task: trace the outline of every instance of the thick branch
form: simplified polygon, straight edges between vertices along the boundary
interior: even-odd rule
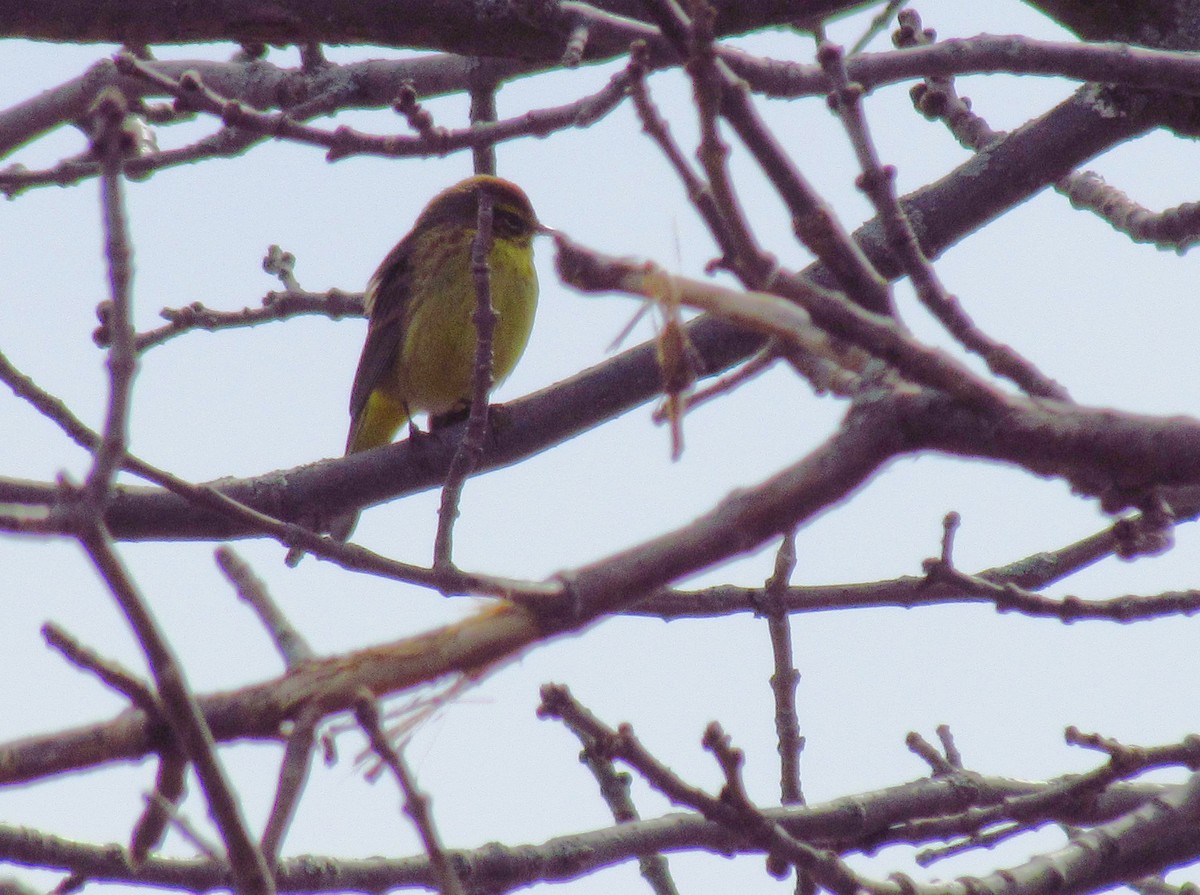
[[[326,712],[350,708],[361,686],[383,695],[460,670],[481,669],[513,657],[532,644],[558,632],[579,630],[604,615],[622,611],[666,584],[756,548],[841,501],[890,458],[921,446],[1026,462],[1036,470],[1047,464],[1083,483],[1106,469],[1109,500],[1119,503],[1155,481],[1184,480],[1200,469],[1200,422],[1179,419],[1163,421],[1071,407],[1051,407],[1015,399],[1004,418],[974,414],[935,394],[902,394],[868,401],[849,416],[838,435],[805,459],[752,489],[735,493],[692,524],[562,576],[567,606],[546,606],[536,614],[509,605],[416,638],[303,665],[280,679],[203,700],[202,707],[216,738],[274,737],[280,724],[308,704],[319,704]],[[67,769],[146,754],[156,733],[143,715],[135,713],[103,726],[15,743],[1,762],[5,780],[26,780]],[[404,452],[404,444],[376,452],[381,459]]]
[[[695,814],[681,812],[561,837],[534,845],[502,846],[494,842],[476,850],[450,852],[456,864],[483,891],[505,891],[533,883],[572,880],[644,853],[704,849],[724,855],[756,851],[745,840]],[[1038,792],[1057,784],[974,776],[970,788],[958,780],[943,777],[926,779],[803,808],[767,809],[764,813],[794,835],[824,846],[846,849],[851,842],[878,843],[888,838],[888,829],[903,829],[910,819],[963,811],[973,804],[989,804]],[[87,845],[26,829],[0,826],[0,856],[9,861],[82,873],[94,880],[178,888],[195,892],[229,887],[231,879],[226,864],[210,860],[151,857],[133,869],[121,851],[108,845]],[[334,859],[320,856],[302,856],[281,860],[276,874],[281,892],[377,892],[405,887],[431,887],[437,883],[426,856],[403,858]],[[1164,786],[1120,783],[1094,799],[1056,805],[1046,819],[1075,824],[1104,822],[1127,812],[1166,791]]]
[[[1200,30],[1196,27],[1200,19],[1200,3],[1195,0],[1124,0],[1099,3],[1088,0],[1025,0],[1085,39],[1117,41],[1192,50],[1200,46]]]
[[[605,615],[618,612],[666,584],[752,550],[782,532],[792,530],[852,493],[896,450],[894,431],[860,415],[805,459],[752,488],[734,493],[693,523],[586,566],[559,575],[563,598],[542,600],[535,611],[507,603],[423,635],[301,665],[276,680],[201,699],[201,707],[215,739],[278,738],[280,725],[310,706],[331,713],[354,707],[363,688],[382,696],[458,672],[477,675],[515,657],[531,645],[561,633],[581,630]],[[142,712],[128,712],[108,724],[26,739],[0,751],[0,783],[28,780],[59,772],[147,754],[161,734]]]
[[[935,393],[921,391],[876,404],[869,415],[893,434],[892,455],[927,450],[1008,462],[1038,475],[1062,477],[1079,490],[1102,498],[1109,512],[1137,505],[1153,488],[1195,484],[1200,468],[1200,421],[1185,417],[1157,417],[1009,397],[1000,413],[968,408]],[[407,441],[355,455],[215,486],[225,495],[277,518],[296,521],[310,506],[336,512],[426,490],[440,483],[453,457],[454,438],[422,445],[418,458]],[[659,384],[652,346],[645,346],[551,388],[505,406],[510,425],[488,443],[479,469],[490,470],[507,466],[591,426],[656,393]],[[205,539],[242,537],[257,533],[229,518],[194,506],[178,495],[147,488],[117,487],[105,519],[117,539]],[[0,481],[0,497],[10,503],[53,506],[59,497],[54,486]],[[728,354],[746,342],[735,339],[703,346]]]
[[[656,38],[656,30],[641,21],[639,5],[627,2],[565,2],[550,4],[474,3],[469,0],[407,0],[400,15],[391,0],[362,0],[349,4],[332,0],[276,0],[269,4],[249,4],[236,0],[198,4],[182,4],[158,0],[58,0],[52,3],[0,3],[0,36],[81,43],[94,42],[136,45],[198,43],[231,41],[285,45],[312,43],[363,44],[444,50],[468,55],[560,60],[574,25],[585,21],[589,33],[584,59],[604,59],[625,52],[632,40]],[[738,33],[867,5],[863,0],[816,0],[800,3],[769,0],[718,2],[717,26],[721,34]]]
[[[1152,123],[1133,114],[1117,115],[1086,90],[969,159],[954,172],[900,200],[927,257],[935,258],[957,241],[1092,156],[1147,129]],[[575,435],[655,396],[661,384],[654,345],[647,343],[509,407],[515,422],[486,454],[481,470],[506,466]],[[333,510],[377,502],[429,488],[443,477],[449,453],[435,449],[419,463],[409,463],[410,446],[404,443],[319,465],[271,474],[224,486],[231,495],[280,519],[300,519],[315,506]],[[106,522],[115,537],[124,539],[209,537],[226,538],[245,534],[222,517],[192,509],[177,497],[159,493],[119,489]],[[702,376],[719,371],[747,357],[763,343],[760,336],[736,330],[722,320],[706,318],[689,327],[689,338],[703,362]],[[880,225],[872,220],[854,234],[874,264],[890,276],[899,275]],[[55,498],[53,486],[9,481],[0,483],[0,495],[13,502],[49,505]],[[822,268],[808,270],[816,281],[829,283]],[[1032,170],[1031,157],[1044,160],[1041,170]]]
[[[847,59],[847,70],[851,80],[869,90],[900,81],[934,77],[987,73],[1051,76],[1195,95],[1197,91],[1196,71],[1200,64],[1194,53],[1181,50],[1154,50],[1113,43],[1089,44],[1042,41],[1019,35],[1009,36],[981,35],[968,38],[950,38],[928,45],[894,51],[853,55]],[[728,53],[722,58],[757,92],[776,97],[820,96],[831,89],[829,78],[819,65]]]

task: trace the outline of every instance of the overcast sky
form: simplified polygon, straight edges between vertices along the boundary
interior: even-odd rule
[[[1062,744],[1066,724],[1150,746],[1191,733],[1199,697],[1186,683],[1200,676],[1195,619],[1068,626],[965,607],[819,613],[794,619],[805,793],[814,802],[903,782],[927,771],[904,746],[904,734],[950,724],[970,769],[1033,780],[1094,766],[1096,758]],[[631,721],[645,742],[689,781],[715,788],[720,775],[698,742],[707,722],[718,719],[746,753],[750,793],[767,805],[778,800],[768,635],[761,619],[694,622],[613,620],[537,649],[483,682],[423,727],[407,751],[449,847],[530,843],[611,823],[568,733],[534,717],[541,682],[562,681],[608,723]],[[686,418],[686,454],[672,464],[668,434],[645,406],[516,467],[468,481],[455,543],[461,567],[532,580],[588,562],[690,521],[734,488],[762,481],[830,434],[845,407],[780,369]],[[276,285],[259,263],[271,243],[295,253],[303,288],[358,290],[433,193],[470,173],[470,154],[420,161],[351,159],[328,165],[316,148],[271,143],[239,158],[168,170],[127,189],[136,266],[135,315],[139,331],[158,325],[158,309],[199,301],[220,310],[255,305]],[[1017,347],[1084,402],[1146,412],[1195,414],[1200,396],[1195,260],[1136,245],[1055,194],[1042,194],[947,252],[937,269],[986,332]],[[187,334],[145,354],[136,384],[130,447],[139,457],[193,481],[260,474],[339,454],[345,439],[347,397],[366,324],[301,318],[244,331]],[[1017,469],[925,456],[893,462],[852,500],[801,530],[795,584],[869,581],[919,573],[922,559],[937,554],[944,513],[963,514],[955,558],[969,572],[1062,546],[1106,526],[1097,504]],[[27,192],[0,210],[0,352],[98,429],[106,395],[105,355],[91,341],[97,303],[106,297],[97,183]],[[525,186],[543,220],[597,249],[652,258],[672,270],[699,277],[715,249],[628,104],[591,128],[501,145],[498,171]],[[1,537],[0,741],[107,718],[123,708],[118,698],[44,648],[38,627],[52,619],[104,654],[144,670],[135,642],[82,552],[70,542]],[[201,694],[274,677],[282,668],[262,630],[213,565],[211,543],[122,545],[121,551]],[[320,654],[415,634],[472,610],[479,604],[346,572],[311,558],[289,571],[279,544],[263,540],[235,544]],[[420,851],[389,778],[370,785],[355,762],[360,740],[346,734],[335,767],[315,770],[283,854],[406,855]],[[626,297],[582,297],[557,282],[547,241],[537,246],[542,305],[526,358],[495,397],[509,401],[601,361],[638,306]],[[150,761],[0,792],[0,820],[91,842],[125,841],[154,775]],[[847,142],[822,101],[770,102],[757,101],[802,170],[853,228],[868,216]],[[943,128],[915,115],[902,84],[871,96],[867,111],[885,161],[897,165],[905,192],[944,174],[967,157]],[[1195,146],[1156,133],[1099,158],[1093,168],[1153,209],[1195,199]],[[0,394],[1,474],[45,481],[86,472],[88,457],[6,389]],[[1049,591],[1095,598],[1195,587],[1200,541],[1183,525],[1176,549],[1161,558],[1101,563]],[[113,49],[6,42],[0,104],[3,108],[81,73]],[[355,538],[390,557],[429,563],[438,495],[429,492],[366,511]],[[1072,92],[1063,81],[998,77],[960,79],[959,88],[995,128],[1013,128]],[[921,14],[943,36],[1008,32],[1062,40],[1066,36],[1017,1],[974,4],[925,0]],[[758,858],[671,857],[681,892],[778,892]],[[599,88],[620,64],[529,79],[501,91],[500,116],[561,103]],[[734,171],[763,243],[788,266],[805,265],[782,208],[741,153]],[[256,832],[272,800],[279,750],[242,744],[222,751]],[[860,865],[942,878],[1011,864],[1062,835],[1054,832],[917,870],[898,849]],[[689,87],[674,73],[650,81],[677,138],[693,145]],[[769,549],[686,582],[761,585],[774,561]],[[66,129],[8,158],[39,168],[85,148],[80,134]],[[631,864],[568,885],[570,893],[644,892]],[[811,40],[775,33],[737,43],[757,52],[810,62]],[[383,112],[350,114],[342,120],[377,133],[404,132],[403,120]],[[440,125],[462,126],[466,104],[457,98],[428,103]],[[902,312],[920,336],[947,344],[900,288]],[[179,145],[214,127],[207,120],[158,135],[163,148]],[[229,47],[165,48],[161,58],[229,58]],[[831,36],[850,44],[864,27],[862,18],[838,23]],[[639,783],[635,788],[644,817],[667,809]],[[332,49],[334,62],[387,55],[385,51]],[[204,828],[206,808],[194,793],[184,812]],[[165,851],[188,856],[192,848],[172,834]],[[24,875],[47,889],[55,876]],[[625,344],[649,337],[643,322]]]

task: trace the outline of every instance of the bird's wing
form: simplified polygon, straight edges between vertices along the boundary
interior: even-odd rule
[[[356,422],[366,406],[369,397],[389,372],[403,339],[407,309],[411,288],[411,261],[410,240],[406,238],[396,245],[371,278],[366,291],[366,303],[369,320],[368,334],[355,376],[350,397],[350,416]]]

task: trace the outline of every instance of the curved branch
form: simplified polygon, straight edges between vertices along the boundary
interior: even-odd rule
[[[364,134],[343,126],[330,130],[304,125],[305,120],[342,109],[386,106],[405,90],[416,92],[404,73],[428,76],[420,83],[434,95],[463,86],[436,80],[448,68],[468,79],[472,67],[460,57],[366,63],[321,69],[328,80],[319,86],[307,73],[282,70],[260,63],[200,64],[196,66],[142,62],[123,55],[94,67],[86,76],[0,114],[0,155],[75,117],[98,84],[114,81],[129,87],[135,97],[153,94],[177,96],[177,105],[218,115],[225,127],[183,148],[146,153],[126,160],[125,169],[133,177],[145,177],[158,170],[207,158],[237,156],[267,139],[280,138],[327,148],[329,161],[360,153],[395,157],[432,156],[532,135],[545,136],[557,130],[588,126],[614,109],[623,100],[628,76],[619,72],[598,92],[560,106],[531,110],[516,117],[451,131],[438,129],[415,136]],[[0,189],[10,197],[28,188],[50,184],[67,185],[97,174],[100,166],[87,154],[39,171],[28,171],[17,165],[0,172]],[[501,62],[476,68],[499,80],[512,66]],[[214,73],[219,88],[203,79],[205,71]],[[257,108],[279,106],[284,112],[263,113]],[[422,61],[430,63],[423,72],[409,66]],[[260,68],[268,69],[261,79],[257,75]]]
[[[319,705],[327,713],[351,708],[363,686],[381,696],[460,671],[490,668],[559,633],[578,630],[606,615],[625,610],[665,585],[758,547],[846,498],[892,457],[921,448],[959,452],[1022,463],[1037,471],[1075,477],[1080,483],[1103,480],[1114,503],[1152,485],[1195,478],[1200,467],[1200,421],[1162,420],[1013,399],[1002,416],[966,410],[940,394],[903,392],[863,400],[832,438],[806,458],[751,489],[736,492],[691,524],[561,576],[566,604],[551,597],[523,608],[510,603],[422,636],[305,664],[278,679],[202,700],[202,706],[215,738],[276,737],[279,725],[306,706]],[[64,770],[146,754],[160,734],[142,712],[132,712],[109,724],[21,742],[0,755],[0,782],[27,780]],[[342,466],[385,464],[409,451],[406,442],[356,457],[327,462],[326,474],[313,476],[328,486]],[[527,398],[517,410],[516,430],[529,431],[527,413],[548,400]],[[328,496],[335,511],[343,507],[336,488]],[[501,444],[485,460],[494,463],[507,446]],[[574,396],[568,406],[586,407],[588,403]],[[440,480],[441,470],[433,470],[430,486]],[[412,475],[413,463],[395,471]],[[428,454],[423,457],[425,468],[435,464]],[[260,489],[279,486],[259,480]],[[391,473],[371,477],[387,482]],[[294,480],[314,469],[291,474]]]
[[[494,842],[477,849],[451,851],[452,858],[482,890],[500,892],[535,883],[574,879],[646,853],[706,850],[724,855],[755,852],[744,839],[694,813],[675,812],[664,816],[553,838],[535,845],[502,846]],[[971,788],[950,777],[930,778],[806,807],[765,809],[763,813],[795,835],[824,846],[847,849],[855,842],[875,842],[890,829],[903,829],[907,821],[1042,792],[1058,785],[1057,781],[1042,783],[973,775]],[[199,892],[230,887],[231,880],[226,863],[211,860],[150,857],[133,869],[122,852],[109,845],[88,845],[23,828],[0,826],[0,859],[82,874],[92,880],[156,886]],[[275,881],[280,891],[317,893],[350,892],[373,893],[405,887],[433,887],[436,883],[428,857],[348,859],[306,855],[279,860]],[[1104,822],[1131,810],[1166,791],[1162,785],[1117,784],[1094,799],[1053,806],[1045,819],[1077,824]]]
[[[886,581],[827,585],[790,586],[780,591],[776,599],[788,614],[884,606],[904,608],[945,604],[984,603],[994,605],[998,610],[1070,622],[1088,618],[1126,622],[1200,612],[1200,591],[1170,592],[1149,596],[1124,596],[1103,600],[1080,600],[1076,598],[1050,598],[1034,593],[1120,551],[1129,526],[1144,525],[1144,519],[1129,519],[1053,552],[1043,552],[977,573],[970,581],[952,582],[927,576],[906,576]],[[710,618],[740,613],[761,614],[770,603],[764,588],[720,585],[693,591],[662,589],[622,613],[663,619]],[[1191,488],[1170,495],[1176,523],[1194,521],[1200,513],[1200,489]],[[996,585],[1006,592],[996,593]]]
[[[370,60],[342,65],[328,64],[313,71],[283,68],[264,60],[220,62],[201,60],[161,60],[144,63],[163,77],[176,81],[186,72],[194,70],[208,87],[227,98],[236,99],[258,109],[283,108],[296,117],[298,108],[304,109],[304,117],[314,117],[345,109],[387,108],[399,94],[404,83],[410,83],[418,96],[433,97],[461,91],[468,88],[472,62],[469,58],[446,53],[438,56],[396,60]],[[120,74],[113,60],[105,58],[78,77],[0,112],[0,158],[56,127],[81,119],[102,90],[116,85],[130,101],[167,95],[162,89],[143,78]],[[487,76],[500,81],[534,70],[530,64],[497,58],[478,61]]]
[[[211,332],[256,326],[267,322],[282,321],[305,315],[321,316],[333,320],[363,316],[363,293],[349,293],[332,289],[321,294],[294,290],[267,293],[258,307],[247,306],[237,311],[225,311],[209,308],[198,302],[178,308],[163,308],[158,315],[168,322],[160,327],[135,335],[135,347],[138,352],[144,352],[182,334],[197,330]],[[102,324],[93,335],[93,340],[102,345],[106,344],[109,337],[106,326]]]
[[[1117,114],[1086,88],[1067,101],[975,155],[948,176],[900,199],[926,256],[933,259],[962,238],[1096,154],[1152,127],[1152,121],[1135,113]],[[484,457],[483,471],[509,465],[613,417],[655,396],[661,386],[655,346],[647,343],[507,407],[515,421]],[[335,460],[222,485],[226,493],[279,519],[304,519],[316,507],[331,511],[370,504],[433,487],[443,475],[449,452],[436,447],[423,456],[422,463],[410,463],[407,442]],[[106,521],[116,538],[228,538],[249,535],[218,514],[197,510],[176,496],[140,489],[118,489]],[[702,375],[718,372],[749,356],[762,345],[762,336],[737,330],[722,320],[703,318],[689,325],[688,336],[703,362]],[[900,275],[879,222],[870,221],[854,233],[877,269],[892,277]],[[0,492],[11,502],[46,507],[57,499],[53,485],[0,481]],[[1171,427],[1161,420],[1140,418],[1146,425],[1140,435]],[[828,284],[827,272],[817,266],[805,272],[816,282]],[[1043,165],[1035,170],[1028,160],[1042,158]],[[1159,453],[1159,459],[1171,462],[1170,452]],[[1021,446],[1011,445],[1015,460]],[[970,448],[960,443],[953,452]],[[1049,472],[1033,464],[1034,472]]]
[[[525,606],[504,602],[455,624],[389,644],[304,663],[277,679],[199,700],[215,740],[279,737],[280,725],[308,707],[331,713],[355,707],[363,689],[382,696],[461,672],[477,677],[545,639],[583,628],[642,599],[657,588],[758,547],[782,531],[790,531],[855,491],[899,446],[893,430],[861,413],[809,456],[753,488],[734,493],[691,524],[614,555],[558,576],[563,597],[548,597]],[[165,732],[141,711],[130,711],[109,723],[21,741],[0,750],[0,783],[25,781],[67,770],[141,756],[159,746]]]

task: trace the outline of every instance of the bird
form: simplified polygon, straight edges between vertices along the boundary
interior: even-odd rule
[[[538,299],[538,282],[533,260],[533,237],[551,230],[541,224],[526,193],[513,182],[491,175],[475,175],[443,190],[425,206],[408,234],[392,249],[372,276],[364,294],[369,329],[350,392],[350,424],[345,451],[347,455],[389,443],[406,422],[415,433],[414,415],[429,414],[431,429],[442,419],[453,419],[469,408],[473,385],[477,337],[473,316],[478,301],[472,262],[472,247],[477,234],[479,199],[486,194],[492,201],[492,239],[488,259],[491,300],[497,317],[492,343],[492,389],[507,378],[524,352],[532,330]],[[357,522],[358,510],[331,519],[330,534],[339,541],[347,541]]]

